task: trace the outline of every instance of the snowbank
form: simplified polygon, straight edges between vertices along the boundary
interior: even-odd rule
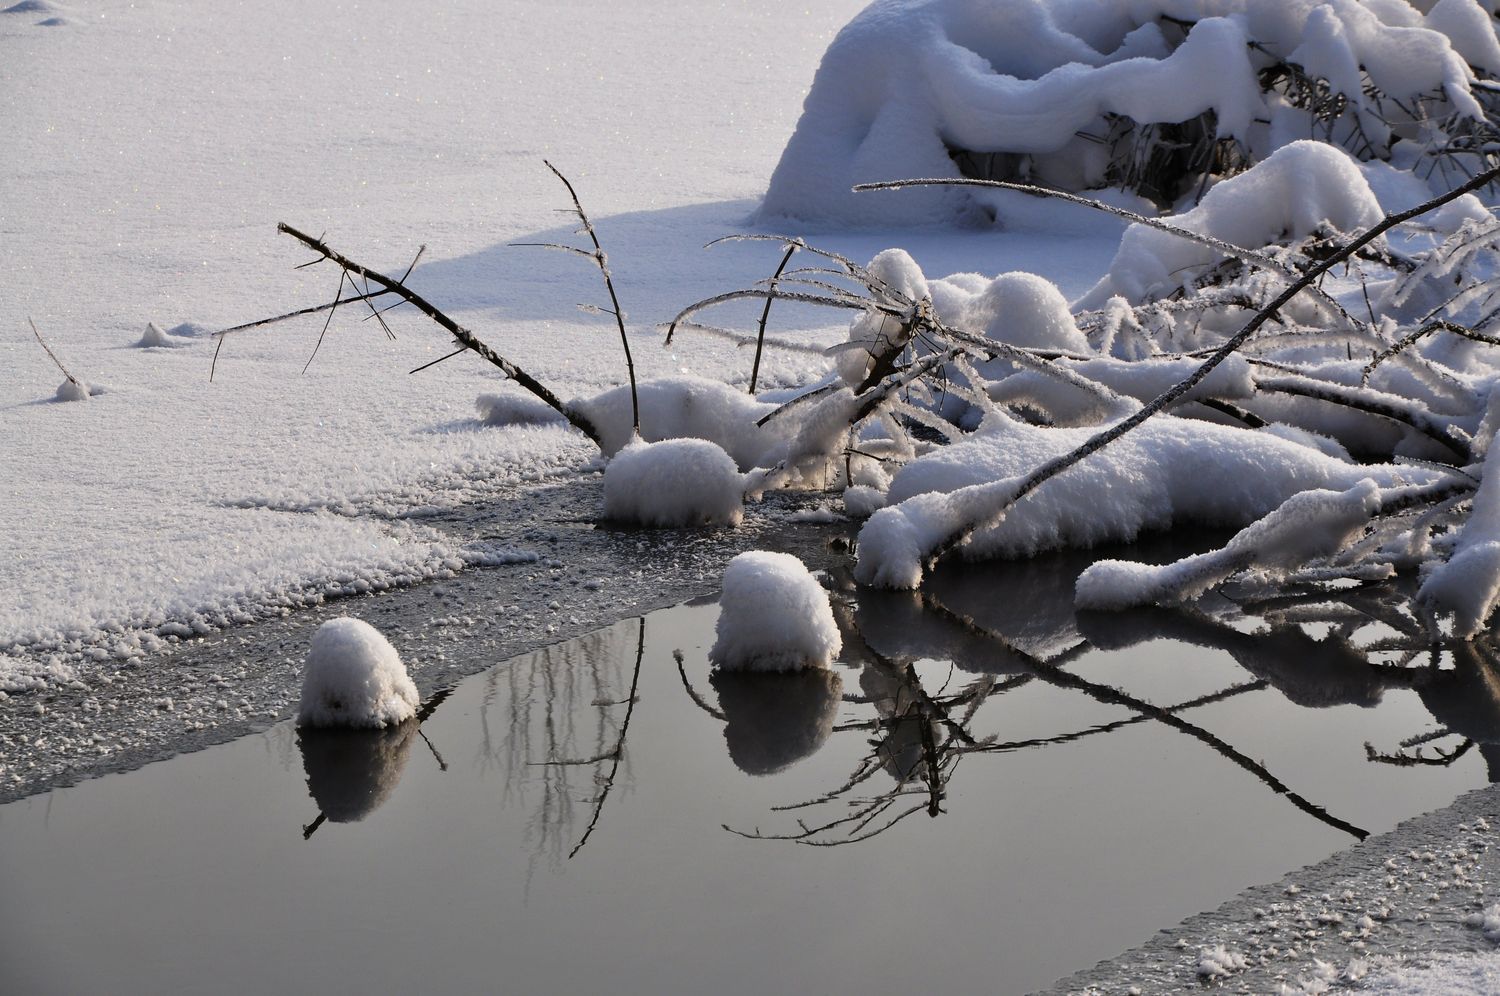
[[[339,617],[323,623],[313,636],[305,665],[297,721],[299,725],[318,727],[382,727],[402,723],[414,717],[419,703],[418,693],[394,647],[372,625],[351,617]]]
[[[1442,137],[1415,124],[1394,127],[1367,87],[1412,107],[1430,99],[1429,117],[1482,118],[1466,61],[1492,69],[1500,55],[1490,18],[1474,0],[1444,0],[1425,15],[1401,2],[1366,6],[1352,0],[1315,4],[1291,0],[1137,0],[878,0],[843,29],[824,55],[794,132],[770,181],[760,216],[842,224],[988,223],[1002,202],[971,189],[933,187],[878,194],[852,194],[856,183],[909,178],[976,176],[1079,190],[1125,183],[1169,204],[1220,159],[1258,161],[1293,140],[1321,130],[1368,157],[1385,156],[1398,136],[1442,144]],[[1317,118],[1301,96],[1300,79],[1273,71],[1292,63],[1329,87],[1333,122]],[[1169,163],[1154,174],[1141,162],[1182,159],[1185,146],[1204,161]]]
[[[840,649],[841,641],[826,592],[799,559],[790,554],[751,550],[732,559],[724,574],[720,615],[716,627],[716,640],[708,656],[718,668],[754,671],[786,671],[828,665]]]
[[[744,479],[732,459],[716,444],[699,438],[680,438],[648,443],[636,440],[614,454],[604,474],[604,515],[606,519],[649,526],[676,527],[706,524],[737,525],[742,519]]]

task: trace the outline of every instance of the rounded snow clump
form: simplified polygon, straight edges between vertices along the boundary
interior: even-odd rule
[[[55,395],[55,400],[61,402],[87,401],[94,392],[88,384],[80,380],[69,378],[60,384]]]
[[[550,406],[538,399],[523,395],[486,393],[477,396],[476,407],[480,421],[488,425],[537,425],[563,422],[563,416]]]
[[[678,438],[649,443],[634,440],[612,458],[604,474],[604,518],[647,526],[676,527],[704,524],[737,525],[742,519],[744,480],[733,459],[717,444],[697,438]]]
[[[1065,297],[1051,281],[1030,273],[1016,271],[1001,274],[984,283],[970,279],[960,282],[951,278],[940,294],[934,294],[934,306],[941,319],[960,328],[1023,348],[1059,349],[1085,354],[1092,352],[1086,339],[1078,328]]]
[[[776,674],[756,674],[718,669],[709,676],[726,720],[724,734],[729,756],[738,769],[755,776],[775,773],[816,752],[830,736],[841,704],[842,679],[834,670],[814,669]]]
[[[304,672],[297,723],[304,726],[381,727],[398,724],[415,717],[419,696],[394,647],[373,626],[348,616],[325,621],[314,634]]]
[[[752,551],[735,556],[725,571],[715,643],[708,656],[715,666],[732,670],[783,671],[826,666],[840,650],[841,640],[825,591],[797,557],[780,553]]]

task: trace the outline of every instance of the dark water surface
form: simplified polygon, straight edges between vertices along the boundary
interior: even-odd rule
[[[498,665],[429,700],[423,724],[381,734],[304,734],[285,722],[258,736],[0,806],[0,971],[6,992],[512,992],[516,993],[1025,992],[1139,943],[1159,928],[1489,781],[1483,739],[1498,712],[1494,665],[1480,652],[1412,658],[1401,614],[1361,591],[1254,603],[1252,610],[1074,618],[1059,590],[1077,571],[1066,565],[952,572],[937,579],[935,599],[851,592],[839,597],[846,649],[831,672],[790,677],[711,675],[706,659],[718,608],[711,604],[673,608]],[[1452,764],[1393,765],[1367,757],[1445,727],[1455,732],[1425,749],[1465,750]]]

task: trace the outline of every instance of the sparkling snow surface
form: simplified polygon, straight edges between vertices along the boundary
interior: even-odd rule
[[[405,372],[448,352],[448,337],[402,308],[389,314],[397,341],[343,308],[305,374],[321,322],[315,317],[229,336],[209,382],[215,329],[329,300],[338,278],[328,266],[293,271],[308,255],[274,230],[279,220],[319,234],[357,261],[398,274],[427,245],[412,285],[565,397],[590,396],[625,379],[611,322],[573,309],[604,297],[587,262],[507,242],[571,240],[563,190],[541,163],[547,156],[573,180],[608,250],[643,378],[688,372],[744,384],[751,358],[728,343],[688,335],[664,352],[654,327],[689,302],[766,277],[775,265],[775,248],[747,243],[701,250],[711,238],[746,229],[826,44],[863,0],[834,0],[796,9],[670,3],[410,5],[383,0],[351,10],[274,1],[252,5],[102,2],[70,9],[63,25],[43,26],[44,11],[0,14],[0,123],[6,136],[6,195],[0,203],[0,260],[8,279],[0,310],[0,433],[5,441],[5,511],[0,523],[0,692],[86,674],[96,661],[129,659],[224,625],[463,569],[464,561],[419,516],[586,465],[597,454],[584,438],[559,425],[495,428],[474,414],[477,396],[519,393],[478,359],[462,356],[412,377]],[[1113,252],[1114,229],[1086,240],[1042,234],[804,235],[857,258],[903,243],[928,272],[1039,270],[1076,295],[1099,277]],[[829,367],[820,356],[784,353],[763,361],[762,388],[807,383]],[[30,335],[28,315],[75,377],[97,387],[87,404],[54,404],[59,373]],[[778,316],[842,336],[842,316]]]

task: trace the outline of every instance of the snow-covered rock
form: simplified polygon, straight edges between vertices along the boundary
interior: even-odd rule
[[[784,671],[828,665],[840,649],[841,640],[826,592],[798,558],[788,554],[752,550],[734,557],[725,571],[716,640],[708,656],[717,667],[734,670]]]
[[[610,520],[649,526],[677,527],[707,524],[737,525],[742,518],[744,480],[733,459],[717,444],[699,438],[678,438],[649,443],[635,440],[615,454],[604,474],[604,517]]]
[[[351,617],[339,617],[323,623],[313,636],[304,672],[297,721],[299,725],[319,727],[381,727],[402,723],[415,717],[420,698],[393,645],[370,624]]]

